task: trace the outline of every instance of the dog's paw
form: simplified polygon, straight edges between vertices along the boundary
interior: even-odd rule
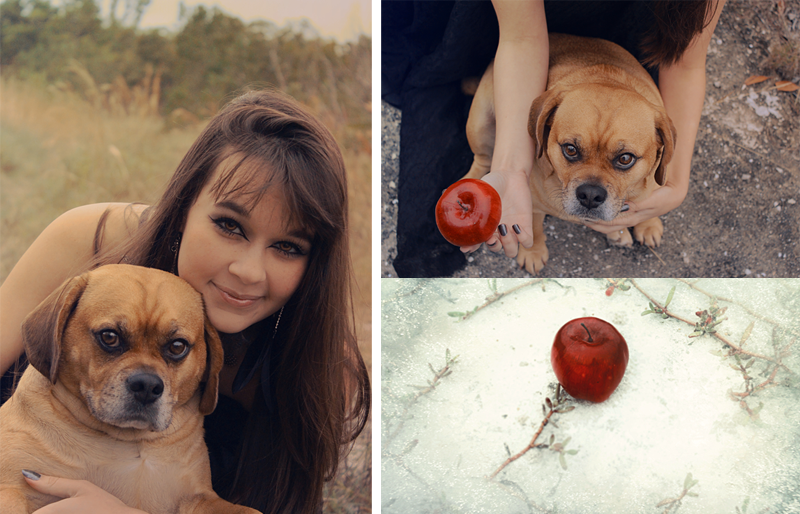
[[[536,275],[544,267],[548,260],[549,254],[546,244],[542,243],[541,244],[536,243],[529,249],[520,245],[517,256],[517,261],[520,267],[525,269],[531,274]]]
[[[629,230],[627,228],[622,230],[613,232],[606,234],[608,242],[612,245],[616,246],[625,247],[631,247],[633,243],[633,240]]]
[[[651,247],[657,247],[660,243],[663,232],[663,225],[660,219],[657,217],[645,221],[635,226],[633,229],[634,236],[639,243]]]

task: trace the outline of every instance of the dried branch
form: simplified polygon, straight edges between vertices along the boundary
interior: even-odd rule
[[[728,354],[731,355],[742,354],[768,361],[776,364],[790,373],[795,374],[792,370],[782,363],[770,357],[749,351],[744,349],[718,333],[714,332],[706,332],[734,350]],[[669,310],[652,297],[640,287],[636,281],[632,279],[629,281],[654,305],[660,310],[657,311],[667,316],[676,319],[692,326],[697,326],[697,323],[684,318]]]
[[[779,322],[765,316],[755,311],[749,307],[735,300],[715,295],[697,286],[697,281],[691,282],[685,279],[680,279],[676,279],[685,284],[692,289],[711,298],[716,298],[720,301],[722,301],[736,305],[744,310],[749,314],[754,317],[775,326],[783,328],[792,333],[796,336],[800,336],[800,332],[799,332],[791,327],[784,327]]]
[[[439,381],[443,378],[450,375],[452,372],[451,366],[457,361],[458,355],[452,357],[449,349],[446,350],[446,365],[437,371],[429,362],[429,367],[434,375],[433,379],[428,381],[428,386],[411,386],[420,389],[410,400],[406,405],[402,414],[400,422],[394,431],[387,437],[387,443],[393,439],[399,432],[402,428],[409,410],[420,397],[431,392],[439,385]]]
[[[549,397],[545,399],[547,407],[542,406],[545,416],[536,432],[528,445],[520,452],[510,457],[496,470],[488,477],[489,481],[493,479],[508,465],[521,457],[531,449],[549,447],[554,451],[559,452],[562,463],[562,467],[566,468],[563,458],[564,447],[569,440],[569,438],[560,443],[554,443],[554,436],[549,443],[536,444],[536,441],[554,414],[566,413],[574,409],[574,406],[561,408],[568,400],[562,397],[560,384],[558,384],[556,391],[556,398],[555,402],[551,401]],[[571,450],[566,453],[573,454],[578,452],[575,450]]]

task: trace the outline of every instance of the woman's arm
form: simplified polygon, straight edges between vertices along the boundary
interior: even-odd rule
[[[105,203],[84,206],[73,209],[61,215],[44,230],[18,261],[0,288],[0,373],[4,373],[23,353],[21,325],[25,317],[43,300],[67,279],[82,271],[93,257],[93,241],[98,222],[105,211],[110,209],[105,232],[105,244],[113,244],[125,238],[128,233],[124,214],[128,204],[115,204]],[[133,208],[139,213],[144,206],[137,206]]]
[[[66,479],[41,475],[27,471],[24,475],[25,479],[30,486],[41,493],[59,497],[65,498],[35,511],[40,514],[90,514],[94,513],[105,514],[147,514],[142,511],[128,507],[116,497],[87,481]]]
[[[586,223],[590,227],[603,233],[607,233],[629,227],[651,218],[665,214],[676,208],[683,202],[688,190],[692,158],[705,97],[706,75],[706,54],[714,31],[719,19],[725,0],[720,0],[714,4],[714,14],[710,22],[700,34],[696,36],[679,60],[675,64],[659,68],[659,89],[668,115],[676,128],[677,136],[674,155],[667,168],[667,183],[646,199],[636,203],[631,202],[629,211],[608,222]]]
[[[532,246],[532,209],[528,179],[533,163],[533,142],[527,131],[528,117],[531,104],[546,88],[549,57],[549,47],[543,0],[492,0],[500,27],[500,37],[494,63],[494,102],[496,122],[495,145],[490,173],[483,178],[500,193],[503,204],[501,224],[506,226],[507,235],[499,237],[504,251],[510,257],[516,256],[519,242],[526,247]],[[494,245],[498,237],[492,236],[487,243]],[[516,224],[522,230],[519,235],[512,229]],[[476,250],[479,246],[461,248],[467,251]]]

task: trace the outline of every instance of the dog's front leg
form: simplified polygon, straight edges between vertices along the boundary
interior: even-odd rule
[[[633,227],[633,232],[634,236],[639,243],[646,245],[652,248],[659,245],[664,231],[662,222],[657,216],[648,220],[642,222]]]
[[[530,273],[535,275],[544,267],[547,262],[549,255],[545,240],[544,225],[545,213],[534,213],[532,226],[534,243],[532,247],[528,249],[520,245],[518,250],[517,261],[521,268],[525,269]]]
[[[621,247],[631,247],[633,244],[633,240],[629,230],[626,228],[621,229],[621,230],[608,233],[606,235],[608,241],[610,245]]]

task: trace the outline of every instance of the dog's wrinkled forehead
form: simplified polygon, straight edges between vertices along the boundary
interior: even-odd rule
[[[202,297],[187,282],[171,274],[156,269],[119,265],[101,267],[89,274],[87,286],[78,305],[76,314],[80,315],[84,306],[92,306],[92,318],[96,320],[127,319],[145,320],[145,324],[152,329],[168,329],[179,322],[182,327],[202,334],[204,319]]]
[[[655,108],[643,96],[631,91],[617,91],[615,95],[608,94],[604,88],[578,88],[564,96],[553,118],[552,133],[557,134],[558,140],[552,142],[560,144],[579,142],[584,146],[612,152],[624,150],[642,154],[652,146],[656,138]]]

